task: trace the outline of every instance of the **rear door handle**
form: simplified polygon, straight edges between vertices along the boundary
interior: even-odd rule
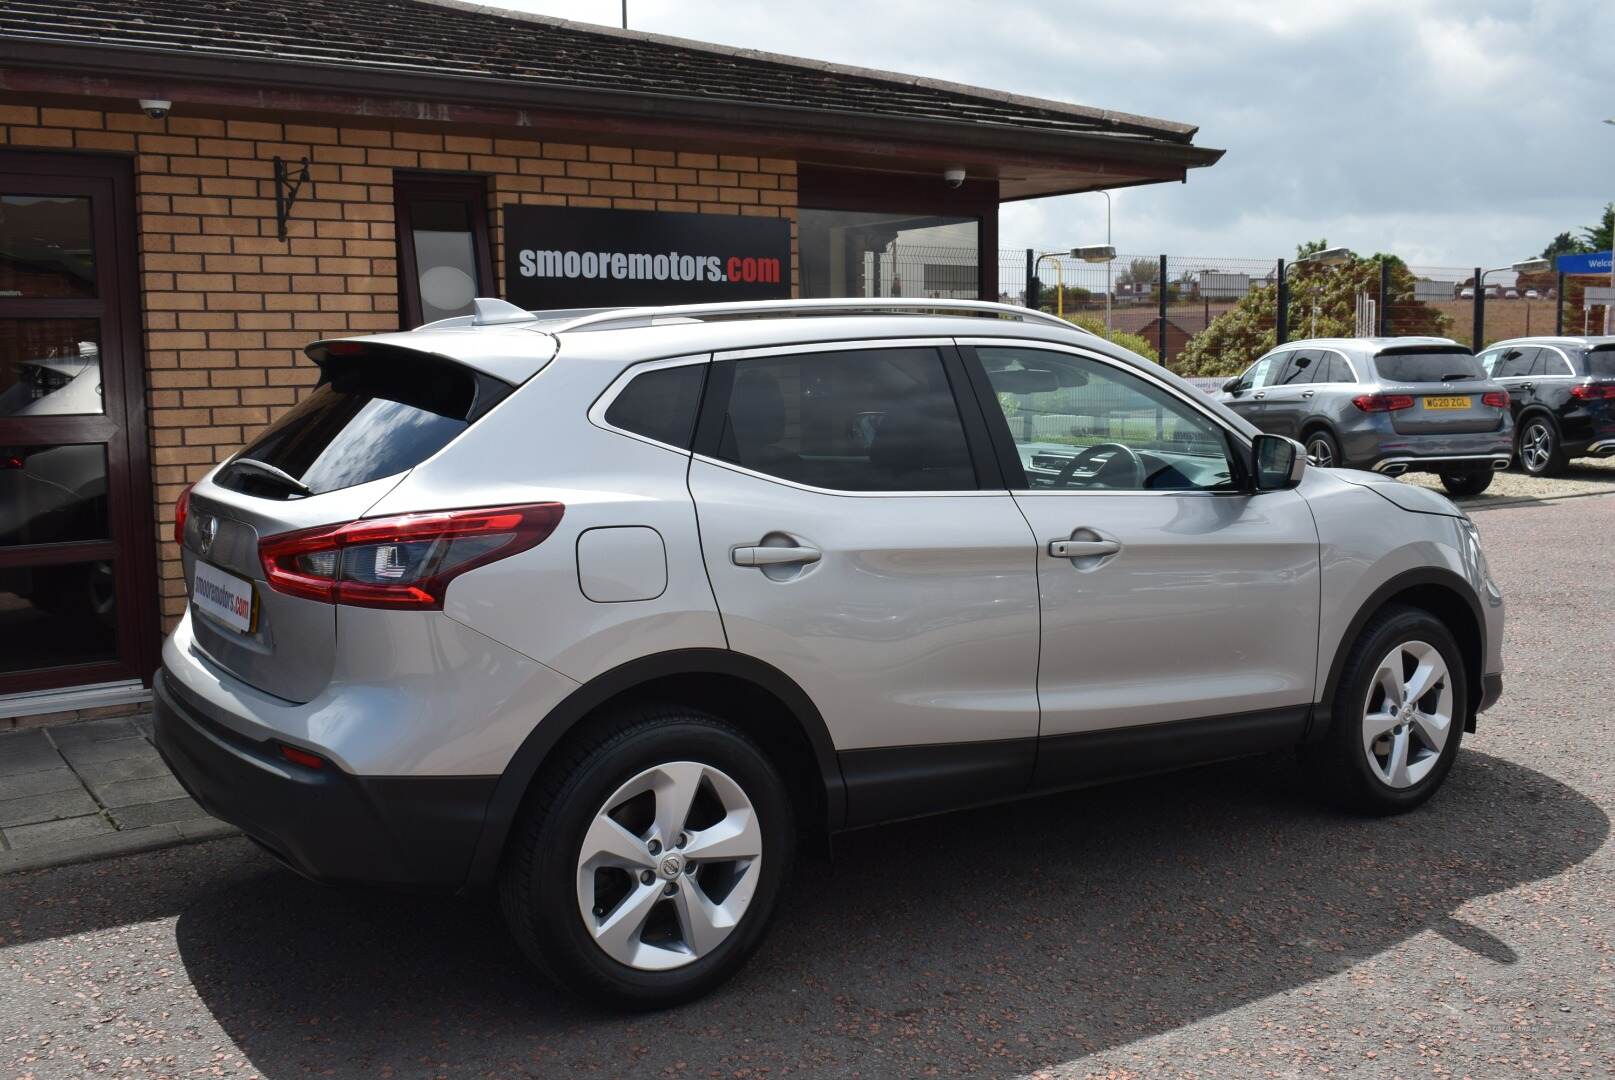
[[[1049,543],[1048,550],[1051,557],[1062,558],[1083,558],[1115,554],[1122,548],[1118,542],[1109,540],[1056,540]]]
[[[1301,392],[1300,397],[1304,399],[1309,399],[1315,396],[1316,391],[1309,390]]]
[[[745,567],[756,567],[813,563],[821,560],[822,554],[818,549],[805,546],[741,546],[732,550],[732,560],[735,565]]]
[[[1525,382],[1520,384],[1520,388],[1523,390],[1535,390],[1534,382]]]

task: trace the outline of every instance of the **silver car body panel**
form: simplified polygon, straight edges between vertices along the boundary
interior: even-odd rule
[[[603,412],[631,369],[848,343],[954,339],[1031,344],[1101,357],[1158,382],[1247,442],[1253,426],[1162,368],[1075,329],[947,315],[857,315],[685,322],[552,334],[521,325],[443,327],[370,339],[451,357],[521,386],[452,442],[406,473],[305,500],[258,500],[199,482],[191,510],[225,518],[212,559],[257,582],[275,651],[256,651],[188,613],[164,647],[164,668],[221,726],[309,748],[362,776],[497,776],[547,715],[576,688],[628,662],[681,649],[728,649],[761,659],[791,677],[819,708],[837,750],[1031,738],[1049,734],[1221,715],[1315,701],[1351,621],[1376,590],[1405,570],[1443,568],[1469,581],[1486,606],[1487,673],[1500,671],[1501,601],[1466,547],[1464,519],[1432,510],[1408,514],[1368,487],[1309,469],[1298,490],[1251,495],[1147,492],[844,493],[806,488],[613,429]],[[441,612],[336,608],[275,593],[263,585],[254,546],[261,535],[360,517],[545,500],[566,505],[557,530],[537,547],[455,578]],[[578,576],[578,541],[586,532],[629,526],[663,541],[666,586],[653,596],[641,567],[621,576],[636,586],[620,590],[607,566],[592,600]],[[1083,525],[1118,537],[1122,553],[1092,570],[1049,555],[1045,544]],[[737,560],[735,550],[785,541],[818,549],[818,560],[799,565]],[[604,557],[650,558],[649,544],[601,547]],[[187,576],[197,554],[187,542]]]

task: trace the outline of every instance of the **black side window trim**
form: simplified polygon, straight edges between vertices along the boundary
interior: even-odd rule
[[[830,353],[912,347],[895,343],[887,346],[878,341],[824,341],[822,348],[806,352],[798,349],[782,350],[778,353],[758,353],[742,358],[715,358],[710,365],[692,444],[693,453],[721,463],[720,443],[738,364],[771,356],[808,355],[818,352]],[[937,350],[963,428],[977,483],[976,490],[1008,490],[977,395],[971,391],[972,376],[957,347],[950,344],[924,345]],[[880,496],[892,492],[848,492],[863,496]],[[777,482],[792,483],[782,478],[773,477]]]

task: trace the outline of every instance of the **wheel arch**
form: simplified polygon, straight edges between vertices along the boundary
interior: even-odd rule
[[[604,709],[637,700],[674,701],[721,715],[758,741],[782,769],[798,803],[798,821],[825,835],[841,827],[845,816],[845,790],[838,760],[825,721],[806,693],[782,671],[753,657],[723,649],[683,649],[639,658],[599,675],[575,690],[536,725],[512,757],[490,796],[470,872],[469,885],[484,885],[496,876],[505,843],[535,776],[566,737]]]
[[[1485,620],[1479,601],[1466,581],[1453,571],[1432,567],[1404,571],[1381,584],[1360,607],[1337,644],[1307,739],[1308,743],[1323,738],[1333,722],[1333,705],[1349,654],[1369,620],[1388,605],[1401,604],[1430,612],[1448,626],[1460,646],[1467,690],[1465,730],[1472,732],[1483,692]]]

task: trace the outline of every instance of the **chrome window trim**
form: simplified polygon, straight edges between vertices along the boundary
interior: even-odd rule
[[[1069,354],[1098,362],[1153,385],[1206,419],[1226,436],[1236,439],[1248,449],[1250,445],[1249,438],[1203,405],[1153,374],[1128,362],[1080,347],[1035,339],[973,338],[955,338],[957,345],[975,347],[1011,347],[1041,349]],[[1242,490],[1216,491],[1205,489],[1162,489],[1043,490],[1026,488],[1011,488],[1013,496],[1061,497],[1091,495],[1175,496],[1182,495],[1215,496],[1261,494]]]
[[[593,426],[645,444],[674,452],[687,458],[693,454],[689,448],[666,443],[616,426],[606,421],[605,414],[627,385],[640,375],[657,370],[711,363],[712,353],[701,353],[632,363],[617,375],[595,400],[585,415]]]
[[[826,354],[904,348],[934,348],[939,350],[954,346],[955,339],[943,336],[912,338],[850,338],[731,350],[712,354],[712,363],[819,353]],[[744,475],[808,493],[855,498],[905,498],[924,497],[1001,496],[1009,493],[1007,488],[984,488],[905,491],[858,491],[817,487],[765,473],[696,452],[693,459]],[[949,384],[957,409],[962,409],[961,394],[968,394],[974,400],[971,387],[954,387]],[[960,431],[969,450],[969,438],[961,415]]]

